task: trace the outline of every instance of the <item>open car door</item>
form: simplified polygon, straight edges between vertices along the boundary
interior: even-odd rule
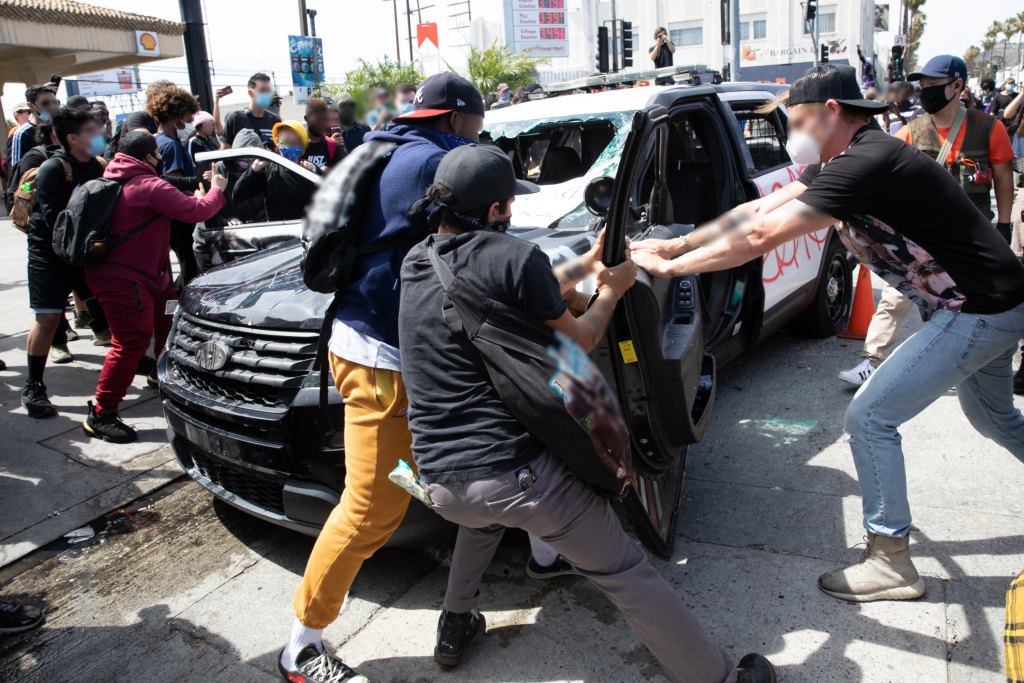
[[[699,276],[656,280],[640,269],[634,286],[626,293],[616,310],[607,334],[607,344],[594,349],[597,362],[614,374],[614,383],[629,426],[634,468],[633,484],[623,501],[642,543],[655,554],[668,559],[672,553],[688,445],[701,441],[709,420],[715,395],[715,358],[706,352],[702,329],[707,313]],[[613,184],[606,224],[604,262],[610,266],[622,262],[626,238],[671,237],[680,227],[674,226],[672,201],[666,186],[666,164],[670,119],[665,108],[655,105],[636,113]]]

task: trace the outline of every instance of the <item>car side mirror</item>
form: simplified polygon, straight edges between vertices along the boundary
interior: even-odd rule
[[[608,212],[611,200],[614,179],[606,176],[601,176],[591,180],[585,189],[584,196],[584,203],[587,209],[593,214],[597,216],[606,216]]]

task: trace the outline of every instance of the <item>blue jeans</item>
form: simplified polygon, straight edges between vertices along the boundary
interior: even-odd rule
[[[1018,342],[1024,334],[1024,303],[1010,311],[993,315],[976,315],[938,310],[926,326],[897,348],[857,392],[847,411],[845,428],[854,458],[862,494],[865,529],[879,535],[900,538],[908,534],[911,522],[899,426],[914,417],[955,386],[963,412],[978,432],[1007,449],[1024,462],[1024,417],[1013,403],[1011,362]]]

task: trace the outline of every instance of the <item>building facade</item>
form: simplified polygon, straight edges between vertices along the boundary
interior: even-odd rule
[[[666,27],[676,48],[674,65],[701,65],[723,72],[730,60],[728,0],[563,0],[568,19],[569,58],[552,58],[540,71],[542,82],[591,74],[596,70],[597,28],[612,19],[614,9],[615,18],[632,22],[633,40],[633,66],[619,70],[638,71],[654,68],[649,56],[655,30],[659,27]],[[740,79],[746,81],[785,79],[788,83],[814,63],[814,40],[804,19],[804,8],[801,0],[740,0]],[[819,0],[820,40],[829,47],[829,61],[860,67],[857,51],[858,44],[869,59],[874,52],[874,3],[866,0]],[[491,25],[488,36],[505,35],[504,27]],[[502,0],[506,6],[517,0]]]

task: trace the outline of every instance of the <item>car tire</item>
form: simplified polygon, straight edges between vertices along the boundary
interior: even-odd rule
[[[793,331],[802,336],[814,338],[826,338],[836,335],[847,323],[852,301],[852,269],[848,261],[846,248],[838,238],[832,238],[825,253],[822,271],[818,281],[814,298],[810,304],[794,321]]]

